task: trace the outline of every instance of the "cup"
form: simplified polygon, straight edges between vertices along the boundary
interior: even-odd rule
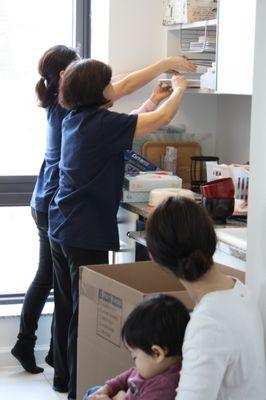
[[[201,185],[200,188],[202,196],[209,199],[230,199],[234,198],[235,191],[234,190],[234,184],[232,178],[224,178],[212,181],[211,181]]]

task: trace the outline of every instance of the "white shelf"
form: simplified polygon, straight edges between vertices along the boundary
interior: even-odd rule
[[[187,94],[191,93],[202,94],[217,94],[217,92],[213,90],[202,89],[198,88],[187,88],[185,91],[185,95],[187,92]]]
[[[190,23],[179,24],[169,25],[165,25],[166,29],[169,30],[173,30],[190,29],[199,28],[203,28],[206,26],[216,26],[217,24],[217,19],[211,19],[213,20],[198,21]]]

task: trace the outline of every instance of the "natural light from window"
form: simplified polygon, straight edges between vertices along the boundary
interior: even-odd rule
[[[73,0],[29,0],[25,1],[17,0],[0,0],[0,102],[1,116],[0,127],[1,131],[0,140],[0,175],[37,175],[44,154],[45,144],[45,111],[37,107],[34,88],[39,77],[37,72],[38,60],[45,50],[54,45],[59,44],[73,45],[73,29],[72,25],[73,15]]]
[[[39,58],[49,47],[59,44],[73,46],[73,27],[75,4],[75,0],[26,0],[0,0],[0,107],[1,111],[0,128],[0,176],[19,175],[38,175],[45,152],[46,130],[46,116],[44,110],[37,107],[34,89],[39,76],[37,70]],[[0,293],[17,293],[26,291],[36,272],[38,264],[38,233],[30,212],[30,207],[0,207],[0,241],[1,245],[0,262],[1,279],[0,284]]]

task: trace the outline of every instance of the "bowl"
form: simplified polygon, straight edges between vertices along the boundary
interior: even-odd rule
[[[232,178],[224,178],[216,180],[205,183],[200,186],[201,193],[204,197],[208,198],[217,199],[222,199],[233,198],[235,193],[234,188],[234,184]]]
[[[203,196],[202,200],[202,204],[207,210],[209,214],[212,218],[216,224],[225,224],[226,222],[226,218],[232,216],[234,209],[235,200],[233,196],[233,198],[211,198],[205,197]]]

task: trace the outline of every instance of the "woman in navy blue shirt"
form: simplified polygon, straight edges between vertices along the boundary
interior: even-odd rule
[[[48,225],[48,205],[58,187],[59,173],[58,164],[60,159],[61,141],[61,127],[63,119],[69,112],[58,104],[58,88],[61,72],[74,60],[78,58],[76,51],[63,45],[59,45],[48,49],[40,59],[38,69],[41,77],[36,86],[36,92],[40,107],[45,108],[47,115],[47,140],[45,157],[35,187],[31,202],[32,214],[37,226],[40,241],[38,270],[35,277],[26,294],[21,315],[20,328],[17,342],[11,351],[29,373],[40,373],[44,370],[36,365],[34,354],[34,347],[36,340],[35,333],[37,329],[39,317],[52,287],[53,273],[50,245],[47,235]],[[116,99],[139,88],[166,70],[172,69],[193,70],[194,66],[182,57],[169,57],[139,71],[134,72],[118,79],[114,86]],[[51,345],[46,360],[49,365],[53,365],[52,338]]]
[[[72,49],[62,45],[58,45],[51,48],[44,53],[39,62],[38,70],[41,77],[36,86],[36,92],[40,107],[45,108],[47,115],[47,140],[45,157],[38,176],[31,201],[31,209],[33,217],[37,227],[39,238],[39,265],[35,276],[25,296],[20,321],[20,326],[17,343],[13,348],[11,352],[19,361],[26,371],[33,373],[43,372],[43,368],[37,367],[34,355],[34,348],[36,340],[35,332],[38,326],[38,321],[47,298],[53,285],[53,268],[50,245],[48,235],[48,206],[58,186],[59,173],[58,164],[60,159],[61,139],[61,126],[63,118],[67,115],[68,111],[60,106],[57,100],[60,75],[60,71],[64,70],[70,63],[78,57],[77,53]],[[46,360],[49,365],[53,365],[53,348],[51,339],[50,349],[48,354]]]
[[[62,125],[62,146],[61,150],[59,188],[49,207],[49,230],[55,273],[54,289],[55,293],[55,364],[54,387],[58,390],[68,389],[70,399],[76,399],[76,363],[79,285],[79,266],[108,263],[108,250],[119,250],[118,231],[116,217],[122,190],[124,171],[124,150],[131,149],[133,138],[149,133],[169,123],[178,110],[181,98],[186,86],[184,78],[175,76],[172,82],[173,90],[171,96],[155,111],[149,113],[136,115],[119,114],[108,110],[117,96],[111,81],[111,68],[105,64],[94,60],[85,60],[72,63],[65,72],[61,82],[59,99],[61,105],[70,111]]]

